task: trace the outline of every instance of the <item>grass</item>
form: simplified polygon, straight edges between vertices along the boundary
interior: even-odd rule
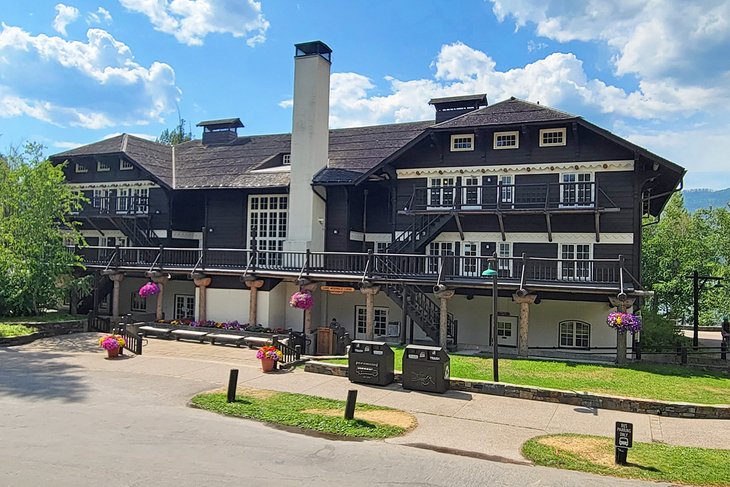
[[[730,486],[730,450],[726,450],[673,446],[651,443],[636,443],[628,452],[628,464],[624,466],[615,465],[613,439],[604,437],[565,434],[539,437],[529,440],[523,445],[522,452],[529,459],[539,465],[627,478],[706,486]]]
[[[393,409],[365,404],[357,404],[354,420],[344,420],[345,402],[300,394],[269,391],[251,391],[245,394],[236,396],[235,403],[226,403],[226,393],[205,393],[194,396],[191,401],[194,406],[227,415],[252,419],[268,423],[290,426],[327,434],[353,438],[366,438],[373,439],[387,438],[403,434],[408,428],[357,418],[366,412],[383,411],[406,414]],[[324,414],[325,411],[336,414],[332,415]]]
[[[730,404],[730,374],[722,371],[708,371],[697,368],[657,364],[632,364],[621,367],[606,365],[586,364],[552,361],[509,359],[499,359],[500,381],[514,384],[577,391],[668,401],[707,404]],[[451,377],[465,379],[492,380],[492,359],[483,357],[451,355]],[[395,369],[402,370],[403,348],[395,348]],[[332,363],[347,364],[347,359],[333,359],[325,361]]]
[[[33,316],[0,316],[0,324],[11,324],[34,323],[47,323],[82,319],[85,317],[63,313],[54,313],[56,312]]]
[[[0,323],[0,337],[4,338],[9,337],[14,337],[28,335],[36,332],[38,330],[36,328],[23,325],[19,324],[8,324]]]

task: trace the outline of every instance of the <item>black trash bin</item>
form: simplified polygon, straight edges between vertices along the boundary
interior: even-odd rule
[[[348,374],[350,382],[380,385],[388,385],[394,381],[394,351],[384,342],[353,340],[350,345],[348,365]]]
[[[450,387],[450,359],[444,348],[418,345],[409,345],[404,349],[402,372],[402,381],[404,389],[432,392],[445,393]]]

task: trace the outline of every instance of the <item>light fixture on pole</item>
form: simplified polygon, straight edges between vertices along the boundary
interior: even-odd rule
[[[497,307],[498,289],[497,285],[498,271],[492,268],[492,262],[496,262],[496,253],[489,261],[487,269],[481,273],[483,277],[492,277],[492,290],[493,304],[491,324],[492,329],[493,363],[493,378],[494,382],[499,382],[498,361],[498,351],[497,316]]]

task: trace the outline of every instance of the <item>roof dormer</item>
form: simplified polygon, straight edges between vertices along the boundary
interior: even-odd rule
[[[456,96],[452,97],[436,98],[430,100],[429,104],[434,106],[436,110],[436,124],[478,109],[488,104],[486,94],[473,94],[475,95]]]

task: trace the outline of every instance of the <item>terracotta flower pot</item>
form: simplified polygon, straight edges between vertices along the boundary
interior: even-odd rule
[[[270,372],[274,369],[276,362],[274,359],[268,358],[263,358],[262,360],[261,358],[261,363],[262,371],[265,372]]]
[[[108,357],[110,359],[118,357],[120,349],[118,346],[117,348],[111,349],[107,349]]]

